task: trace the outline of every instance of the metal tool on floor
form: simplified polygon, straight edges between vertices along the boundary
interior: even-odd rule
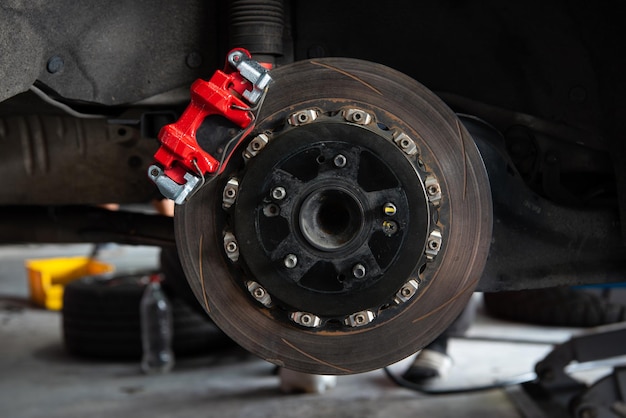
[[[626,417],[626,366],[622,365],[614,367],[612,373],[589,386],[569,375],[565,367],[575,362],[586,363],[625,355],[626,348],[624,344],[626,340],[626,323],[620,323],[596,328],[590,331],[574,337],[564,343],[557,346],[541,361],[536,365],[537,381],[525,385],[527,392],[539,403],[559,408],[577,418],[607,418]]]

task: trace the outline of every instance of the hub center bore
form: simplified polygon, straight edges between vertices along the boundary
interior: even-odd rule
[[[336,188],[316,190],[307,196],[303,202],[298,215],[300,230],[307,242],[317,249],[328,252],[340,249],[352,242],[359,234],[364,225],[364,213],[362,205],[354,195],[347,190]]]

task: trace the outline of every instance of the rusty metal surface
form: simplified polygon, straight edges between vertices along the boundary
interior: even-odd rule
[[[9,205],[30,205],[87,204],[145,202],[158,195],[156,190],[145,174],[158,143],[154,140],[143,138],[138,128],[102,118],[87,119],[56,115],[31,113],[0,118],[0,176],[3,180],[0,204]]]

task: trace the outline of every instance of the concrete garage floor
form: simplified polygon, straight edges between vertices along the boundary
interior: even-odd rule
[[[190,417],[352,417],[356,418],[381,417],[538,417],[543,415],[518,387],[465,394],[430,396],[397,387],[379,370],[359,375],[339,377],[337,387],[323,394],[284,395],[278,391],[279,379],[272,375],[273,366],[240,350],[210,354],[190,359],[178,359],[174,371],[166,375],[145,376],[135,363],[101,362],[72,358],[64,350],[61,329],[61,313],[32,307],[29,303],[24,259],[89,254],[90,245],[0,246],[0,417]],[[551,349],[551,344],[563,341],[579,330],[546,328],[508,323],[488,318],[479,309],[479,315],[469,334],[473,339],[454,339],[449,348],[456,364],[450,376],[436,385],[443,387],[473,386],[526,373]],[[104,260],[115,263],[118,271],[157,267],[158,250],[148,247],[115,247],[103,256]],[[533,341],[534,343],[484,341],[483,336]],[[408,366],[410,359],[391,367],[399,374]]]

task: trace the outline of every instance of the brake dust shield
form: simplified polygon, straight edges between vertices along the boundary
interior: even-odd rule
[[[186,204],[177,208],[175,218],[177,243],[183,267],[195,295],[218,326],[245,349],[273,363],[302,372],[321,374],[352,374],[380,368],[411,355],[438,336],[461,313],[481,275],[490,245],[492,212],[488,178],[474,142],[452,111],[425,87],[395,70],[365,61],[332,58],[298,62],[272,71],[274,81],[259,115],[256,130],[232,157],[223,175],[206,185]]]

